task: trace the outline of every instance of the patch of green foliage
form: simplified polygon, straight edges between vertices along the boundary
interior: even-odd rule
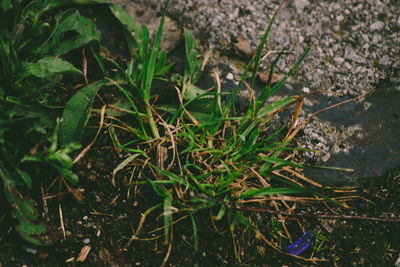
[[[100,35],[92,21],[80,15],[76,8],[58,9],[66,3],[62,1],[1,1],[0,12],[0,89],[0,175],[3,185],[3,191],[12,209],[12,213],[18,222],[16,229],[23,238],[37,245],[43,245],[52,243],[48,236],[50,230],[41,221],[30,193],[31,188],[39,185],[41,179],[49,175],[60,174],[72,184],[78,184],[78,177],[71,171],[72,163],[71,153],[81,147],[79,140],[90,112],[88,110],[91,102],[81,101],[81,117],[76,129],[69,130],[65,125],[66,120],[71,124],[67,109],[61,119],[63,108],[60,104],[59,94],[52,92],[64,77],[80,76],[84,74],[65,58],[66,53],[87,45],[97,47]],[[71,1],[71,3],[84,4],[90,1]],[[60,126],[64,134],[59,137]],[[69,133],[73,138],[66,137]]]

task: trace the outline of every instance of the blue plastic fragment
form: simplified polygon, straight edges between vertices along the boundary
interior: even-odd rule
[[[293,255],[297,255],[301,253],[307,249],[309,247],[314,236],[314,233],[310,230],[309,230],[305,232],[304,233],[298,240],[291,244],[287,247],[287,251],[288,253]]]

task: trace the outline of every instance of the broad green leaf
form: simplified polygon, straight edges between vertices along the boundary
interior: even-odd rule
[[[32,185],[32,181],[31,176],[27,173],[19,169],[16,169],[17,172],[20,176],[29,189],[31,189]]]
[[[118,116],[123,116],[129,114],[135,114],[135,112],[131,110],[131,104],[125,97],[121,96],[121,97],[116,98],[116,103],[115,101],[112,105],[118,109],[119,110],[112,109],[110,108],[106,110],[106,114],[109,116],[120,117]]]
[[[45,239],[44,235],[47,231],[46,227],[44,225],[40,224],[35,224],[27,220],[21,219],[20,218],[19,224],[15,227],[18,234],[22,237],[27,241],[35,245],[45,245],[45,243],[43,243],[44,238]],[[41,239],[40,236],[43,235]]]
[[[196,86],[191,83],[187,83],[187,86],[185,91],[183,97],[185,101],[184,104],[186,108],[190,113],[192,115],[203,124],[209,121],[211,117],[213,111],[214,103],[214,98],[212,94],[208,93]]]
[[[54,50],[52,54],[56,56],[64,54],[74,49],[82,46],[87,44],[92,41],[100,41],[100,33],[96,29],[94,22],[80,15],[77,10],[68,10],[63,18],[60,22],[59,29],[62,33],[63,37],[67,31],[76,31],[77,35],[68,39],[64,40],[58,45],[57,49]]]
[[[9,9],[11,2],[11,0],[2,0],[1,5],[2,10],[5,12]]]
[[[68,0],[70,1],[64,0],[49,0],[45,1],[31,1],[31,2],[23,11],[23,12],[22,16],[25,18],[31,15],[31,16],[35,16],[36,18],[40,17],[43,13],[51,9],[68,5],[75,4],[79,5],[92,4],[104,4],[110,2],[109,0]],[[2,1],[5,2],[4,0]]]
[[[24,64],[25,71],[29,74],[39,78],[45,78],[55,74],[67,74],[82,75],[82,72],[76,68],[70,63],[59,58],[55,57],[45,57],[34,63],[29,62]]]
[[[187,101],[195,99],[197,97],[205,98],[210,100],[210,103],[212,103],[212,95],[206,92],[202,89],[193,84],[188,84],[185,90],[183,97],[183,99]]]
[[[50,164],[69,182],[69,183],[73,185],[77,185],[79,181],[78,176],[71,171],[70,169],[59,167],[54,164]]]
[[[81,146],[79,143],[78,143],[74,142],[67,145],[67,146],[61,149],[58,149],[56,152],[49,155],[49,160],[55,161],[59,162],[62,166],[63,168],[67,168],[67,169],[71,168],[73,164],[72,165],[73,160],[72,159],[68,154],[82,147]]]
[[[106,80],[101,80],[82,88],[76,93],[72,97],[68,102],[64,111],[62,117],[59,133],[59,138],[60,146],[62,147],[67,144],[75,141],[79,142],[83,134],[86,125],[89,119],[91,112],[92,104],[95,96],[98,92],[107,82]]]
[[[124,9],[119,6],[114,4],[110,4],[109,7],[109,8],[113,14],[120,22],[132,35],[136,35],[137,36],[139,35],[139,31],[137,25],[133,19]]]
[[[140,42],[141,42],[142,36],[134,20],[133,19],[125,10],[118,6],[114,4],[109,4],[109,8],[113,14],[119,21],[123,26],[125,30],[125,37],[131,56],[134,55],[135,51],[138,47]]]
[[[2,163],[0,160],[0,177],[3,182],[3,190],[4,194],[12,209],[12,214],[18,222],[18,224],[16,227],[17,232],[26,240],[36,245],[45,245],[46,243],[44,236],[47,230],[45,226],[38,222],[38,216],[37,212],[34,207],[34,202],[31,198],[22,196],[21,193],[16,190],[17,182],[13,178],[8,170],[4,168]]]
[[[72,50],[87,44],[92,41],[100,41],[100,33],[96,29],[94,22],[80,15],[78,10],[74,9],[69,9],[56,15],[56,25],[54,30],[51,36],[48,41],[41,46],[37,52],[39,54],[44,54],[49,53],[54,56],[58,56],[66,53]],[[66,33],[75,33],[69,36],[72,37],[67,38]]]

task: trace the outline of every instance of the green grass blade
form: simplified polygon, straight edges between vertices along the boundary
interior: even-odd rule
[[[124,160],[119,164],[118,165],[113,171],[112,175],[112,179],[113,181],[117,172],[123,169],[136,158],[143,154],[137,153],[130,156]],[[146,156],[147,158],[147,155]]]
[[[219,221],[220,220],[222,219],[225,214],[226,210],[226,206],[225,205],[221,205],[220,209],[217,215],[216,217],[215,215],[215,220]]]
[[[165,195],[163,207],[164,209],[164,229],[165,241],[167,242],[169,239],[169,235],[171,216],[172,197],[172,195],[168,193],[166,197]]]
[[[238,198],[242,199],[246,199],[263,196],[270,195],[275,195],[280,194],[284,195],[287,194],[296,194],[313,193],[316,191],[315,190],[307,188],[299,187],[294,188],[292,187],[287,187],[275,188],[270,187],[266,188],[256,189],[251,189],[247,190],[239,195]]]
[[[300,64],[304,59],[310,50],[309,46],[304,52],[286,75],[277,83],[272,87],[267,97],[267,99],[275,93],[286,81],[292,74],[296,71]]]
[[[231,228],[233,231],[234,227],[234,223],[237,222],[243,224],[246,228],[250,229],[254,229],[254,226],[242,215],[237,211],[232,211],[233,219],[234,219],[231,225]]]
[[[153,47],[151,51],[149,59],[145,60],[143,78],[141,86],[142,92],[143,90],[144,99],[146,106],[146,112],[149,123],[150,128],[155,138],[159,138],[160,136],[156,125],[154,119],[151,107],[149,102],[151,94],[150,92],[155,70],[156,62],[159,50],[162,34],[166,13],[167,7],[170,0],[167,0],[164,7],[161,20],[156,36]]]
[[[116,82],[109,78],[106,78],[110,81],[122,92],[129,102],[136,113],[137,117],[141,130],[141,132],[146,139],[147,141],[149,138],[146,131],[138,109],[137,108],[131,96],[131,93],[126,90]]]
[[[279,12],[285,1],[286,0],[283,0],[278,7],[274,13],[265,31],[257,50],[257,53],[255,57],[254,63],[254,67],[250,84],[250,88],[254,88],[254,83],[257,76],[258,69],[259,63],[261,56],[262,50],[266,42],[266,40],[277,15]]]
[[[197,251],[198,251],[198,235],[196,222],[194,217],[192,213],[193,212],[188,212],[189,218],[191,219],[193,231],[194,241],[194,250]]]
[[[294,96],[290,96],[290,97],[285,98],[272,103],[265,106],[259,109],[256,115],[258,119],[259,118],[264,118],[272,114],[273,113],[278,111],[286,106],[287,106],[295,102],[298,98]]]
[[[194,188],[189,184],[188,184],[186,180],[179,176],[169,171],[163,170],[155,165],[149,162],[148,164],[154,169],[162,175],[168,178],[172,181],[173,181],[178,184],[181,184],[185,186],[189,186],[189,190],[190,189]]]

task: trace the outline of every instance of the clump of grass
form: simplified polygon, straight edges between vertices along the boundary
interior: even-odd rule
[[[279,214],[279,205],[276,205],[276,199],[286,205],[285,199],[289,201],[303,201],[300,195],[314,195],[317,199],[340,204],[336,199],[325,196],[329,189],[303,176],[300,170],[307,167],[330,168],[321,166],[311,166],[297,163],[293,152],[303,149],[293,147],[291,142],[305,122],[295,127],[300,110],[305,96],[292,96],[267,104],[269,99],[297,69],[309,50],[304,52],[286,75],[277,84],[270,84],[278,60],[286,53],[281,51],[271,65],[269,80],[258,97],[249,101],[249,107],[243,115],[236,111],[235,98],[246,77],[251,74],[250,91],[253,89],[263,48],[275,18],[284,2],[280,4],[267,27],[256,53],[245,69],[235,89],[229,93],[229,100],[226,104],[221,100],[222,96],[218,74],[214,72],[215,80],[215,90],[206,92],[196,87],[196,83],[202,72],[201,68],[202,62],[196,41],[191,32],[185,28],[186,66],[183,74],[175,74],[168,79],[167,72],[171,65],[166,65],[166,55],[164,51],[159,51],[164,18],[169,0],[166,0],[162,20],[152,47],[148,49],[149,43],[148,32],[145,26],[138,30],[135,23],[118,6],[110,6],[114,14],[125,28],[132,58],[126,69],[116,64],[118,71],[114,77],[110,79],[129,101],[132,119],[139,127],[119,126],[130,131],[134,138],[125,144],[119,142],[118,133],[112,125],[109,131],[116,147],[131,154],[114,171],[114,179],[117,172],[130,164],[137,166],[132,170],[130,185],[138,185],[149,184],[163,201],[152,207],[145,213],[128,245],[140,235],[144,221],[148,214],[159,210],[164,218],[164,233],[165,241],[172,241],[171,233],[175,218],[186,214],[193,227],[194,248],[198,248],[198,236],[196,222],[196,214],[201,210],[216,210],[217,214],[211,219],[220,220],[228,215],[231,229],[240,224],[262,236],[258,228],[243,211],[251,211],[253,206],[262,207],[273,202]],[[156,105],[157,96],[151,94],[152,79],[169,80],[176,91],[170,93],[178,97],[178,105]],[[291,125],[271,133],[267,123],[280,113],[293,105],[297,105]],[[264,238],[265,242],[276,249],[281,250]],[[147,134],[147,128],[151,128],[152,138]],[[290,236],[283,222],[287,236]],[[250,207],[245,203],[253,203]]]

